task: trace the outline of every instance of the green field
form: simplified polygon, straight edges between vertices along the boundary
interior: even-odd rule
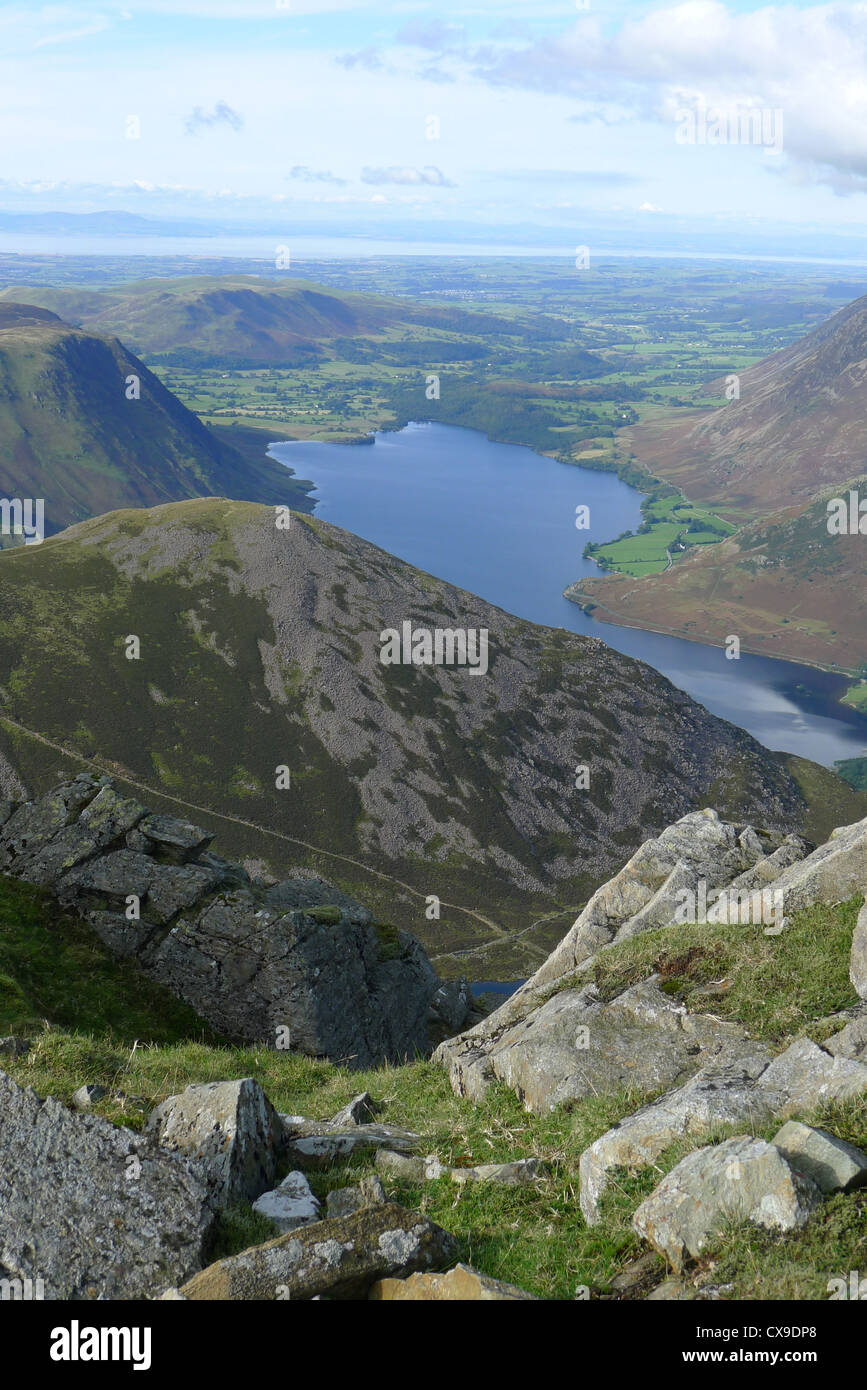
[[[671,489],[663,489],[645,499],[641,509],[646,520],[637,533],[629,533],[614,541],[598,545],[588,544],[584,553],[604,569],[639,577],[663,571],[692,546],[716,543],[736,530],[735,526],[705,509],[686,502],[679,493],[673,493]]]

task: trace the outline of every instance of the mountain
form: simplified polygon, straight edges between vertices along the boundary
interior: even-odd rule
[[[744,523],[736,534],[721,543],[691,549],[664,572],[637,581],[617,575],[579,580],[566,594],[607,621],[668,632],[721,646],[735,632],[747,651],[822,665],[856,675],[867,661],[867,555],[857,536],[829,534],[828,502],[854,491],[867,498],[867,415],[863,402],[867,378],[867,295],[853,302],[794,344],[740,374],[740,398],[714,411],[640,425],[624,433],[636,460],[655,475],[681,488],[691,500],[711,503],[723,517]],[[710,388],[722,394],[724,381]]]
[[[709,804],[731,817],[816,836],[867,809],[864,799],[822,768],[770,753],[743,732],[714,717],[651,669],[588,638],[530,624],[413,568],[349,533],[297,513],[280,530],[272,508],[210,498],[95,518],[35,546],[0,555],[0,787],[5,795],[35,794],[70,773],[97,768],[158,809],[196,819],[236,858],[260,861],[283,878],[292,867],[311,869],[372,906],[380,919],[419,935],[439,971],[505,979],[527,973],[556,943],[591,890],[636,846],[677,816]],[[486,674],[451,665],[383,664],[385,631],[412,628],[489,632]]]
[[[692,500],[708,501],[739,515],[763,513],[794,505],[805,505],[816,493],[862,474],[867,450],[867,413],[864,409],[864,393],[867,386],[867,298],[855,300],[797,342],[739,374],[740,398],[713,412],[634,427],[628,439],[638,460],[653,472],[681,487]],[[715,382],[711,389],[722,395],[726,382]]]
[[[44,498],[47,530],[51,531],[107,510],[127,506],[146,506],[219,492],[263,502],[303,504],[303,495],[282,466],[264,459],[252,461],[215,437],[121,342],[69,326],[49,310],[0,299],[0,493],[7,497]]]
[[[314,363],[325,355],[348,354],[350,360],[362,360],[372,348],[406,366],[409,338],[415,342],[411,361],[489,359],[493,334],[525,344],[555,345],[570,338],[571,330],[564,320],[541,314],[521,314],[508,318],[449,305],[430,305],[374,294],[351,293],[292,278],[268,279],[254,275],[200,276],[137,281],[107,289],[31,287],[15,286],[0,292],[0,300],[12,298],[50,309],[69,322],[93,332],[116,335],[141,354],[182,365],[221,365],[243,367],[290,366]],[[606,369],[599,356],[582,352],[578,363],[586,376]]]
[[[740,635],[742,650],[854,672],[867,662],[867,567],[860,536],[828,536],[827,492],[805,507],[790,507],[743,526],[735,535],[717,544],[693,548],[667,571],[638,580],[623,575],[583,578],[565,592],[582,606],[592,605],[593,616],[622,625],[673,633],[723,647],[730,633]],[[867,479],[860,479],[860,496],[867,496]]]

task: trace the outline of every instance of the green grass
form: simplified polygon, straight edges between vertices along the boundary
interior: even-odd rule
[[[498,1083],[478,1106],[452,1094],[445,1070],[426,1061],[359,1072],[262,1046],[234,1047],[208,1036],[193,1014],[106,953],[86,927],[57,912],[41,891],[0,878],[0,1031],[29,1032],[33,1046],[24,1058],[3,1058],[3,1067],[20,1082],[65,1101],[86,1081],[103,1085],[110,1094],[94,1108],[107,1118],[140,1129],[151,1106],[192,1083],[255,1076],[277,1109],[325,1119],[365,1088],[383,1105],[382,1119],[422,1133],[423,1150],[454,1166],[537,1157],[547,1166],[545,1180],[526,1188],[385,1180],[388,1196],[424,1213],[457,1236],[461,1259],[546,1299],[571,1300],[582,1285],[595,1296],[609,1292],[613,1278],[644,1248],[629,1224],[636,1206],[688,1150],[734,1133],[730,1128],[672,1146],[654,1167],[636,1175],[616,1173],[603,1202],[601,1225],[587,1229],[578,1207],[578,1162],[585,1147],[648,1097],[632,1094],[595,1096],[540,1116],[527,1114],[514,1094]],[[760,927],[683,926],[645,934],[601,954],[595,976],[604,994],[613,994],[654,970],[693,1010],[707,1009],[780,1046],[804,1030],[820,1041],[833,1027],[823,1019],[856,1000],[848,981],[848,956],[858,901],[802,913],[780,938],[765,938]],[[825,1298],[828,1279],[867,1267],[867,1193],[833,1197],[800,1233],[780,1238],[745,1225],[719,1232],[697,1267],[714,1284],[732,1285],[724,1296],[743,1299]],[[210,1258],[219,1258],[270,1238],[274,1229],[243,1204],[223,1214],[211,1240]],[[863,1098],[801,1116],[864,1148],[867,1144],[867,1101]],[[309,1175],[319,1198],[375,1170],[371,1155]],[[723,977],[732,983],[723,995],[701,996],[702,987]],[[665,1278],[665,1263],[659,1258],[650,1282]],[[757,1133],[770,1140],[778,1125],[772,1121]]]

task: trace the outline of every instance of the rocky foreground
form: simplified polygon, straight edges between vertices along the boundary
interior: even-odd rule
[[[119,795],[109,778],[84,773],[34,802],[0,801],[0,871],[50,890],[61,904],[86,920],[115,956],[132,959],[151,978],[165,985],[226,1038],[271,1045],[360,1067],[429,1053],[430,1037],[461,1026],[471,1014],[465,990],[438,982],[421,946],[411,935],[374,922],[371,911],[322,880],[308,876],[268,884],[210,851],[211,836],[186,820],[155,814],[137,800]]]
[[[799,838],[726,822],[708,810],[685,817],[643,847],[591,900],[539,973],[494,1014],[439,1045],[433,1061],[447,1068],[454,1091],[470,1104],[485,1102],[496,1082],[515,1091],[528,1111],[542,1114],[593,1097],[633,1095],[619,1121],[588,1144],[580,1157],[580,1206],[586,1226],[602,1222],[617,1172],[642,1173],[678,1145],[682,1156],[630,1211],[634,1236],[647,1244],[655,1270],[649,1297],[721,1297],[721,1291],[684,1282],[694,1263],[730,1222],[790,1239],[818,1220],[827,1202],[867,1184],[867,1153],[849,1138],[808,1118],[827,1104],[862,1104],[867,1094],[867,906],[861,912],[851,941],[850,981],[861,1003],[825,1019],[821,1044],[802,1033],[778,1047],[712,1010],[727,982],[707,988],[707,1008],[688,1008],[655,972],[617,989],[600,989],[596,969],[605,956],[652,929],[662,938],[677,922],[720,923],[735,936],[752,919],[779,950],[800,913],[867,894],[867,820],[842,828],[816,850]],[[255,1078],[190,1085],[151,1110],[140,1133],[94,1114],[102,1088],[84,1084],[68,1107],[0,1074],[0,1277],[21,1291],[40,1281],[46,1298],[293,1299],[522,1299],[530,1296],[460,1262],[461,1246],[445,1228],[395,1198],[402,1187],[444,1182],[456,1194],[489,1185],[545,1190],[553,1174],[535,1158],[492,1163],[444,1162],[421,1134],[383,1121],[380,1106],[365,1092],[327,1122],[276,1111]],[[271,1238],[221,1258],[212,1258],[213,1236],[223,1212],[240,1204],[270,1223]],[[324,1191],[319,1180],[366,1154],[370,1171],[358,1181]],[[28,1040],[9,1038],[0,1045],[17,1065],[28,1055]],[[137,821],[139,835],[156,835],[155,823]],[[659,1256],[676,1279],[660,1279]]]

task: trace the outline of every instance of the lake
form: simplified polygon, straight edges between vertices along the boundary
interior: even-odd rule
[[[642,495],[613,475],[559,463],[520,446],[494,443],[478,432],[450,426],[418,423],[397,432],[376,434],[373,446],[352,446],[304,441],[271,444],[269,454],[316,484],[316,515],[357,534],[414,565],[528,620],[598,637],[617,650],[647,662],[714,713],[746,729],[763,744],[822,762],[867,754],[867,719],[836,702],[846,683],[841,677],[793,663],[743,653],[739,661],[727,660],[722,649],[596,621],[562,596],[563,588],[583,575],[601,573],[582,553],[587,540],[606,541],[640,524]],[[576,530],[574,518],[579,505],[590,506],[590,530]]]

